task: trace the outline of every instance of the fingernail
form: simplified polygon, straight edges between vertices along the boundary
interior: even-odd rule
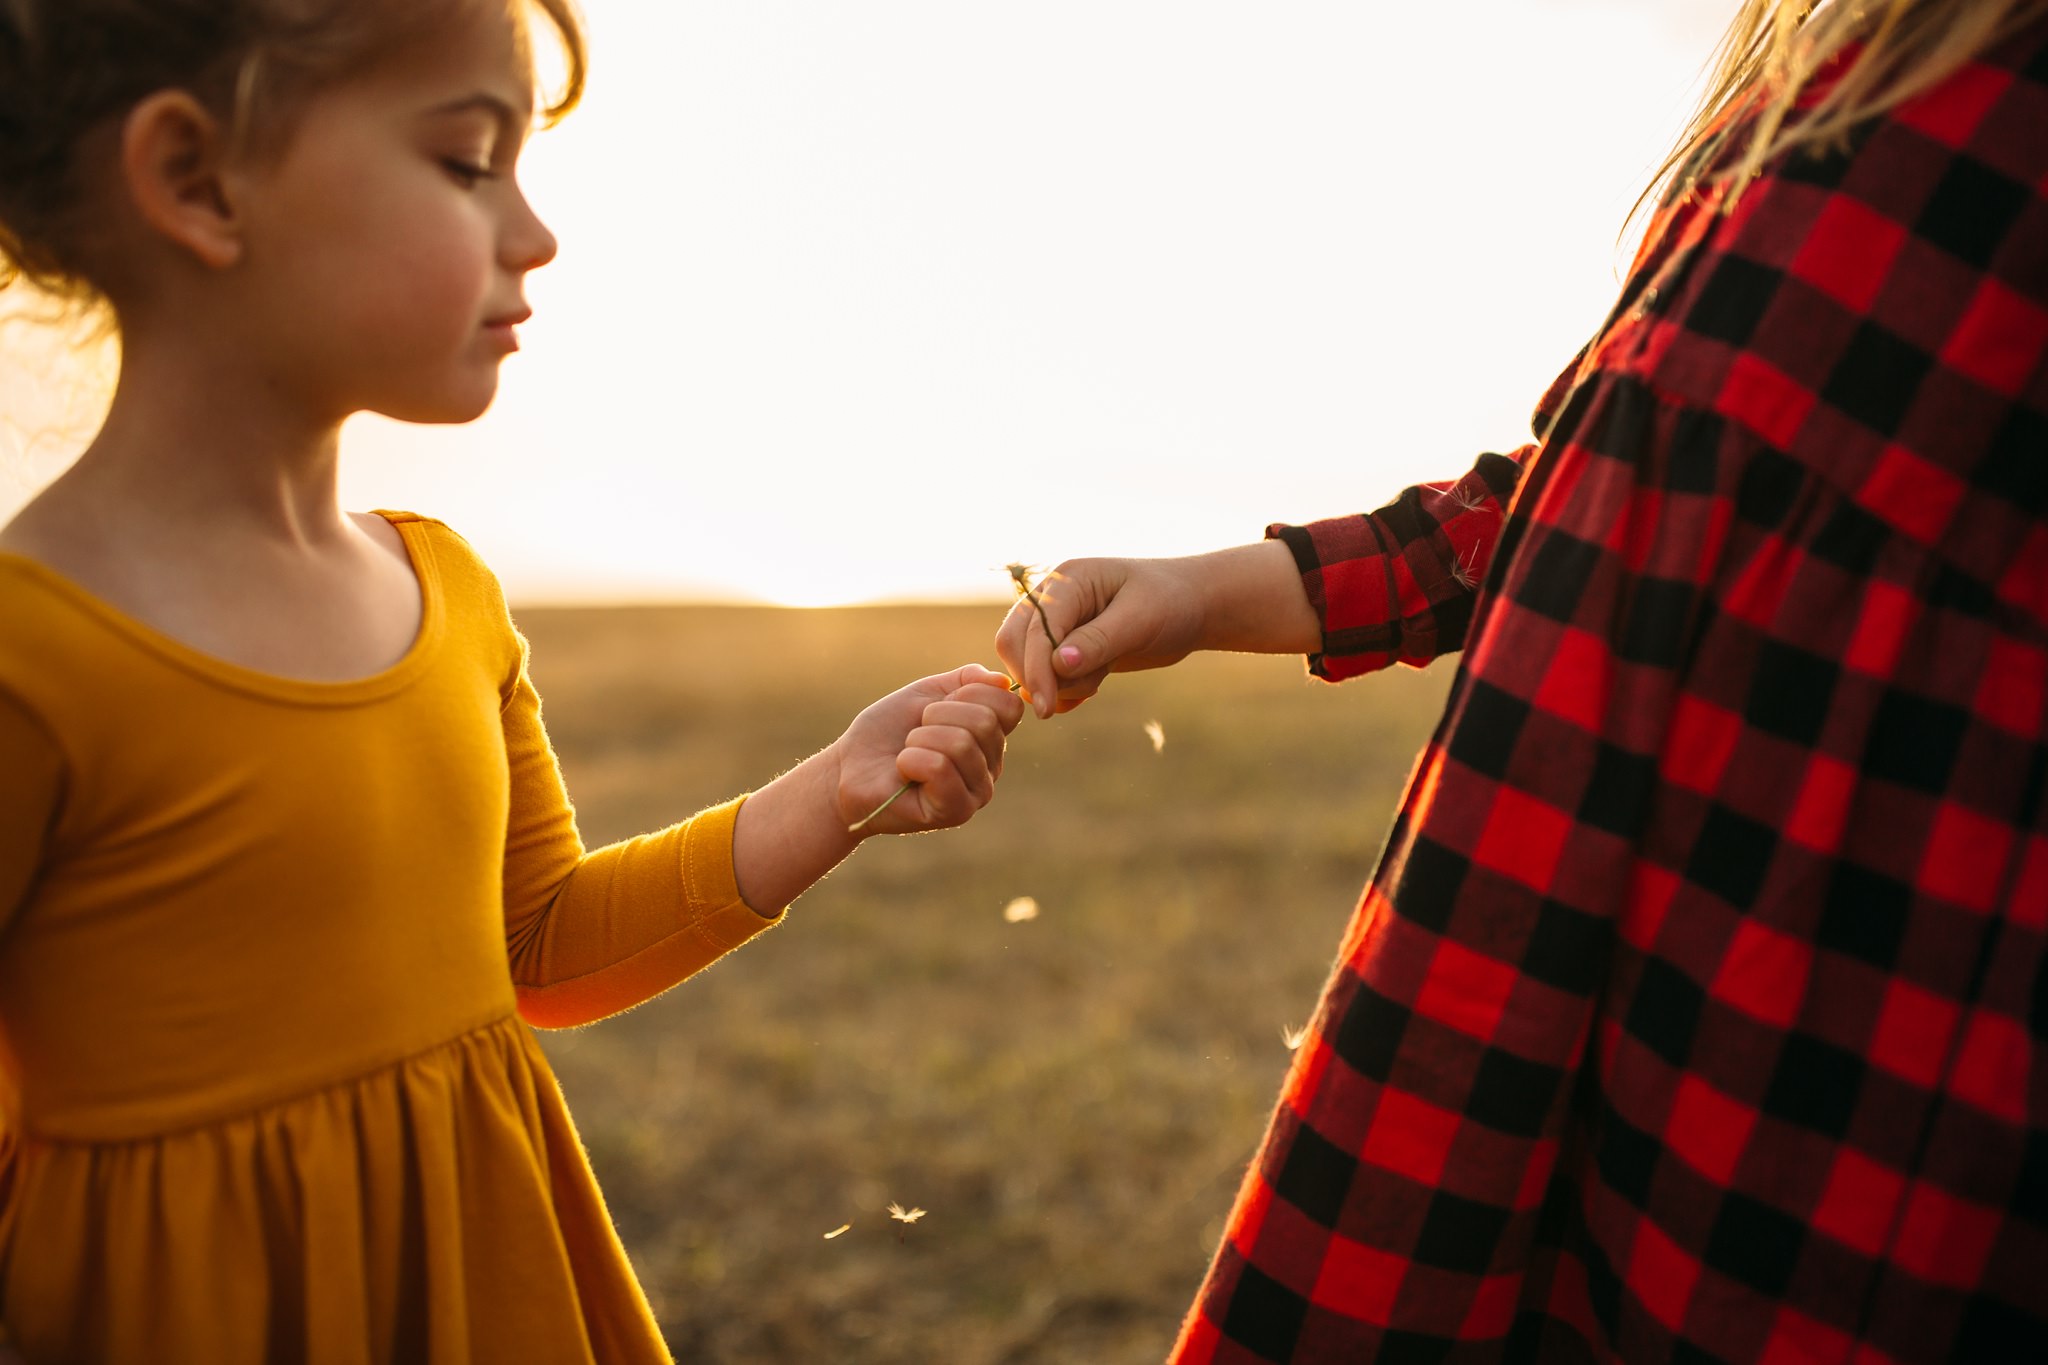
[[[1056,655],[1061,663],[1070,667],[1079,664],[1082,654],[1076,646],[1066,645],[1059,648]]]

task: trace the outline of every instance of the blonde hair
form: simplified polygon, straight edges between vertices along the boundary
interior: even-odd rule
[[[104,281],[95,278],[90,247],[94,226],[86,162],[88,140],[157,90],[183,88],[208,104],[233,132],[237,144],[273,143],[285,134],[297,105],[320,89],[359,71],[386,53],[481,3],[501,4],[508,12],[539,14],[555,32],[564,59],[562,87],[545,104],[541,117],[550,124],[574,108],[584,89],[588,53],[576,0],[0,0],[0,291],[20,279],[57,304],[88,309],[104,299]]]
[[[1632,220],[1649,201],[1726,182],[1731,188],[1721,207],[1729,210],[1765,164],[1786,154],[1840,149],[1857,126],[1936,86],[1981,52],[2028,22],[2048,16],[2047,0],[1745,0],[1712,59],[1713,72],[1698,110],[1629,215]],[[1861,47],[1845,71],[1809,108],[1797,107],[1811,79],[1857,44]]]

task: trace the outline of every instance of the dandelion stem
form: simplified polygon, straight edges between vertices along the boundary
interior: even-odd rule
[[[886,799],[872,811],[860,820],[848,826],[848,833],[857,833],[878,817],[899,798],[917,784],[913,781],[907,780]]]
[[[1051,647],[1057,650],[1059,642],[1052,632],[1042,602],[1030,588],[1022,588],[1024,595],[1034,608],[1040,620],[1042,629]]]
[[[1033,606],[1040,621],[1042,629],[1051,647],[1057,650],[1059,642],[1054,636],[1042,601],[1029,584],[1030,567],[1020,564],[1006,566],[1018,593]]]

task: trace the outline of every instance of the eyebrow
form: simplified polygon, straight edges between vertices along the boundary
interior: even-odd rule
[[[441,116],[480,110],[490,113],[505,126],[513,128],[525,127],[532,122],[534,111],[530,103],[522,108],[496,94],[485,91],[476,91],[427,110],[428,116]]]

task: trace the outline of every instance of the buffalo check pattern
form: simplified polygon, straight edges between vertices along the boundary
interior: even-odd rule
[[[2034,23],[1834,151],[1769,167],[1726,215],[1711,196],[1663,206],[1612,319],[1538,411],[1536,443],[1368,515],[1270,531],[1290,545],[1327,631],[1312,671],[1332,680],[1463,649],[1446,715],[1422,759],[1174,1354],[1176,1362],[1883,1362],[2048,1360],[2048,738],[2048,25]]]

